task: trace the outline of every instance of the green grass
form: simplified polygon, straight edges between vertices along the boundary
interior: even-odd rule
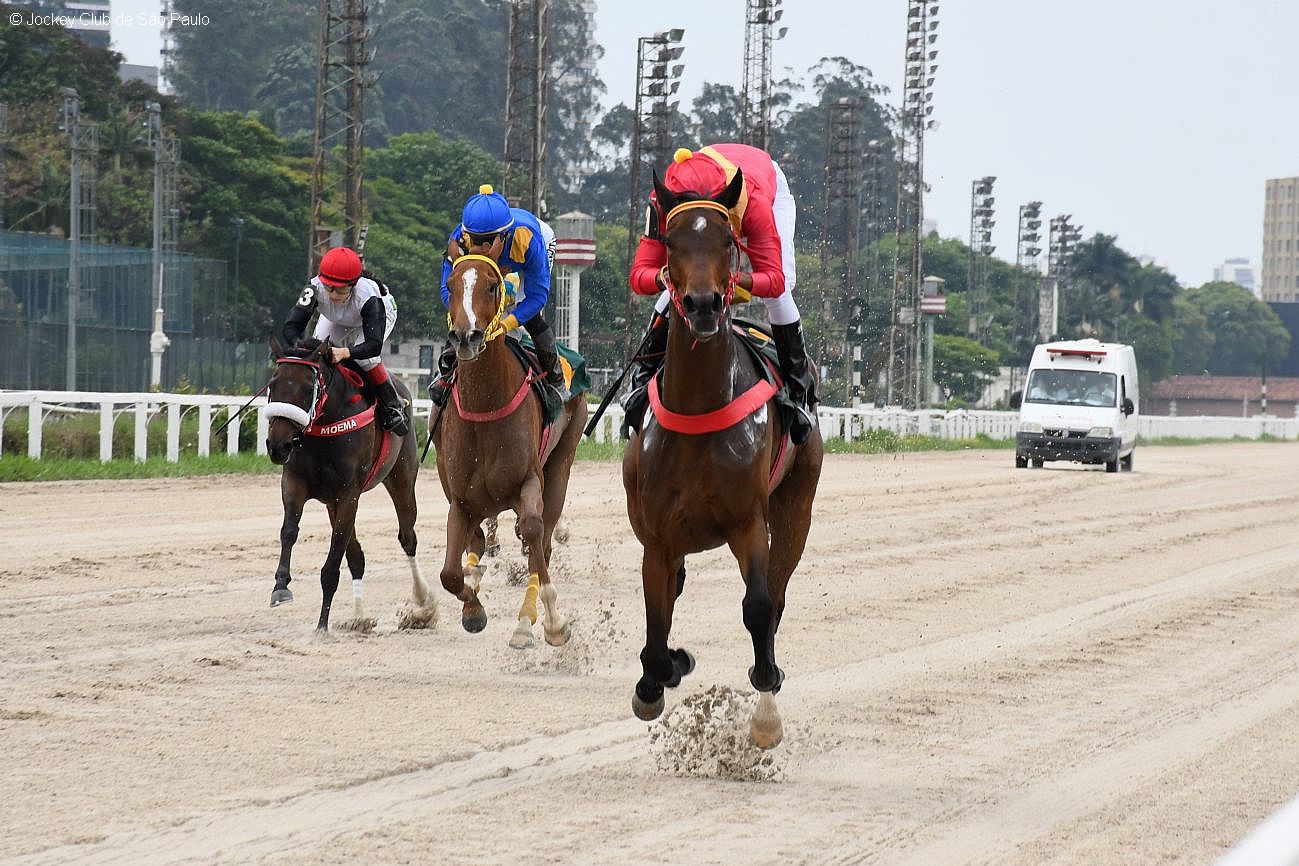
[[[176,463],[169,462],[163,457],[152,457],[140,462],[130,459],[116,459],[106,462],[91,458],[54,457],[36,460],[24,455],[6,455],[0,459],[0,482],[156,478],[229,474],[260,474],[279,473],[280,467],[273,465],[266,456],[253,453],[227,454],[223,452],[204,458],[184,453]]]

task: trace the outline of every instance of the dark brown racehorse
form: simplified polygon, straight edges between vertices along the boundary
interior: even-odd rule
[[[537,598],[545,605],[543,628],[547,643],[560,646],[569,639],[569,621],[559,613],[548,568],[554,528],[563,510],[570,471],[587,413],[585,397],[581,393],[570,398],[549,430],[543,428],[542,403],[529,384],[536,374],[526,370],[506,343],[502,321],[505,301],[504,276],[498,264],[504,242],[498,237],[492,247],[465,254],[454,241],[447,247],[452,267],[447,283],[450,294],[449,337],[458,359],[457,381],[434,434],[440,478],[449,504],[446,553],[441,575],[442,585],[463,602],[462,623],[468,632],[482,631],[488,619],[478,596],[484,540],[482,522],[512,508],[518,517],[517,532],[528,548],[530,580],[510,644],[517,649],[533,646],[532,626],[538,618]]]
[[[749,727],[754,742],[765,749],[776,746],[784,734],[774,700],[784,676],[775,659],[775,638],[785,604],[786,585],[803,552],[824,451],[817,428],[802,446],[791,446],[770,396],[775,389],[760,377],[755,362],[731,331],[729,303],[734,289],[733,262],[738,262],[737,243],[726,214],[741,194],[742,175],[737,172],[733,182],[714,199],[686,199],[671,192],[655,177],[656,198],[666,214],[663,239],[668,248],[667,273],[673,304],[661,385],[651,384],[651,408],[641,434],[633,435],[624,453],[623,476],[631,525],[643,546],[642,574],[648,635],[641,655],[643,675],[634,689],[633,710],[641,720],[655,719],[664,708],[664,687],[675,687],[695,666],[691,653],[668,645],[675,602],[684,589],[686,555],[727,544],[736,558],[745,587],[741,618],[752,639],[755,660],[748,677],[761,696]]]
[[[412,572],[414,608],[402,614],[402,626],[423,627],[436,619],[436,604],[416,560],[417,539],[415,531],[417,504],[414,490],[419,464],[415,432],[402,437],[384,432],[374,418],[374,411],[361,400],[361,377],[346,367],[328,363],[329,343],[309,341],[304,348],[286,350],[272,337],[271,348],[277,365],[268,387],[268,454],[273,463],[283,466],[281,486],[285,514],[280,534],[281,552],[271,599],[272,608],[292,601],[290,559],[306,500],[315,499],[326,505],[332,529],[330,546],[321,574],[322,601],[317,629],[326,630],[344,555],[351,573],[356,617],[343,626],[367,631],[375,622],[364,616],[361,589],[366,560],[353,528],[361,494],[382,482],[392,499],[398,518],[398,538]],[[402,384],[396,383],[399,393],[410,398]]]

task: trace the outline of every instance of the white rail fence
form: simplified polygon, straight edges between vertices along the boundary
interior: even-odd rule
[[[44,426],[51,419],[75,415],[99,414],[99,460],[106,461],[126,455],[114,453],[113,433],[120,416],[133,416],[133,458],[141,461],[149,457],[149,430],[151,422],[165,417],[165,455],[168,461],[178,461],[182,448],[182,422],[192,415],[196,424],[196,439],[191,447],[199,457],[209,456],[215,446],[229,454],[239,453],[238,421],[231,423],[222,436],[215,436],[216,428],[248,401],[249,397],[161,393],[110,393],[54,391],[0,391],[0,429],[13,412],[26,412],[28,456],[39,459],[43,452]],[[886,430],[899,435],[922,434],[944,439],[972,439],[981,434],[993,439],[1014,438],[1017,412],[919,410],[821,407],[818,416],[823,437],[851,441],[865,437],[870,430]],[[1139,434],[1144,438],[1230,439],[1235,438],[1256,439],[1266,436],[1286,440],[1299,440],[1299,419],[1258,416],[1246,418],[1195,416],[1182,417],[1142,416]],[[616,441],[623,414],[616,402],[608,408],[591,437],[598,442]],[[256,417],[255,451],[264,455],[268,423],[265,413],[265,397],[258,397],[247,409]],[[427,417],[430,401],[418,398],[414,402],[416,416]]]

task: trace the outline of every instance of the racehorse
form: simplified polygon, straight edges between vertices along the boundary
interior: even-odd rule
[[[330,547],[320,575],[322,594],[318,631],[328,630],[331,604],[339,583],[340,565],[345,554],[352,581],[356,617],[344,626],[367,630],[375,624],[364,616],[361,587],[366,560],[354,529],[360,494],[381,483],[387,488],[398,517],[398,539],[411,568],[414,608],[402,615],[402,627],[423,627],[436,620],[436,602],[416,560],[417,539],[415,528],[417,505],[414,489],[419,465],[415,432],[400,437],[383,431],[374,419],[374,408],[361,400],[362,377],[349,367],[328,363],[330,342],[307,341],[302,348],[286,349],[273,337],[270,346],[277,365],[268,386],[268,453],[272,462],[283,467],[281,486],[285,517],[280,532],[281,552],[271,599],[272,608],[292,601],[290,559],[306,500],[317,499],[326,505],[332,529]],[[409,400],[408,391],[397,381],[397,391]]]
[[[667,350],[661,378],[650,382],[651,415],[627,444],[622,466],[631,526],[643,546],[642,573],[648,638],[640,655],[643,673],[634,690],[633,711],[642,721],[657,718],[664,708],[664,687],[674,687],[694,669],[695,659],[687,650],[668,646],[675,603],[685,587],[685,555],[727,544],[738,562],[745,587],[741,615],[752,640],[755,660],[748,679],[761,695],[749,726],[753,742],[765,749],[779,744],[784,730],[773,700],[785,677],[775,659],[775,637],[785,605],[786,585],[804,550],[823,456],[823,442],[816,426],[804,444],[794,447],[778,419],[774,383],[763,376],[730,324],[739,244],[727,217],[740,195],[743,176],[738,171],[732,182],[713,199],[676,195],[654,177],[657,201],[665,213],[663,240],[667,247],[666,279],[672,300]]]
[[[585,397],[580,393],[570,396],[550,428],[544,428],[542,403],[530,384],[544,373],[526,369],[508,345],[502,321],[506,297],[504,276],[498,263],[504,241],[498,236],[492,245],[466,254],[453,240],[446,251],[453,265],[446,283],[450,291],[449,338],[458,358],[457,380],[435,432],[438,471],[449,506],[446,553],[440,579],[444,588],[463,602],[462,623],[468,632],[480,632],[488,620],[478,595],[482,571],[478,563],[486,545],[481,523],[509,508],[517,512],[517,532],[528,549],[529,581],[510,645],[520,649],[534,646],[532,626],[538,619],[537,598],[544,604],[543,630],[546,642],[559,647],[571,636],[568,620],[560,612],[548,569],[554,528],[563,509],[571,467],[587,414]]]

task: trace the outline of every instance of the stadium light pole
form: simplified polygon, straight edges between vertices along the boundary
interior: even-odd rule
[[[986,276],[986,266],[985,257],[990,255],[995,248],[991,243],[991,231],[995,225],[993,187],[996,177],[986,176],[971,183],[971,212],[970,237],[967,273],[967,338],[978,340],[981,329],[979,322],[982,315],[984,284]]]
[[[232,336],[236,345],[238,342],[238,311],[240,300],[240,252],[245,220],[241,217],[234,217],[232,221],[235,229],[233,298],[232,311]]]

